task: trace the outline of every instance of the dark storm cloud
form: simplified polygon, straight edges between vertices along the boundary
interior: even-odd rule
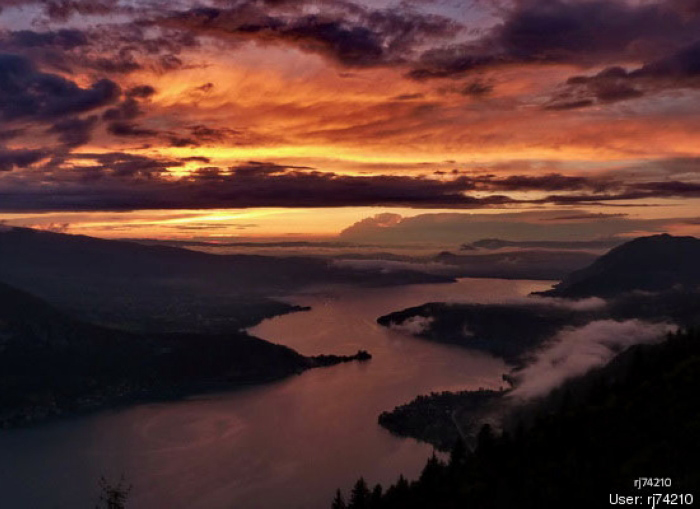
[[[107,110],[103,115],[103,119],[108,122],[107,131],[113,135],[123,137],[157,138],[173,147],[195,147],[215,143],[226,143],[232,145],[247,145],[261,139],[244,132],[229,128],[209,127],[202,125],[188,126],[178,131],[153,129],[141,125],[133,120],[145,114],[133,99],[128,98],[117,107]]]
[[[159,131],[142,127],[138,124],[131,122],[116,121],[109,124],[107,128],[108,132],[116,136],[125,137],[153,137],[158,135]]]
[[[190,157],[186,157],[181,159],[181,161],[186,163],[189,162],[196,162],[206,164],[210,164],[211,162],[210,158],[199,156],[194,156]]]
[[[659,59],[644,66],[640,69],[631,73],[631,77],[643,78],[685,80],[693,80],[700,76],[700,40],[664,58]],[[698,85],[694,80],[693,84]]]
[[[591,193],[586,193],[554,194],[538,200],[533,200],[534,203],[564,205],[575,205],[579,204],[588,205],[600,205],[612,202],[619,202],[630,201],[654,198],[669,198],[678,196],[671,193],[665,192],[655,192],[651,189],[645,190],[637,189],[633,186],[623,187],[616,191],[597,194]]]
[[[592,76],[574,76],[567,81],[568,89],[565,93],[569,97],[578,95],[587,99],[578,99],[578,104],[556,99],[547,107],[551,109],[561,109],[568,104],[573,104],[577,107],[584,107],[599,103],[611,103],[640,97],[648,93],[667,89],[688,88],[700,88],[700,40],[682,48],[666,56],[650,62],[636,69],[630,71],[618,66],[608,68]]]
[[[574,77],[569,79],[567,84],[574,85],[587,85],[593,96],[599,100],[603,101],[612,102],[637,97],[644,93],[626,82],[629,75],[626,70],[620,67],[610,67],[599,73],[594,78]]]
[[[215,128],[200,124],[189,126],[190,134],[199,141],[204,142],[217,142],[225,140],[240,133],[234,129],[226,128]]]
[[[95,57],[87,56],[80,58],[74,59],[74,63],[82,67],[89,69],[93,69],[102,73],[111,74],[128,74],[143,69],[142,64],[137,61],[132,54],[123,52],[113,57]]]
[[[543,202],[559,204],[571,204],[582,203],[586,204],[603,203],[613,201],[623,201],[665,198],[700,198],[700,184],[675,180],[658,181],[624,184],[620,184],[615,191],[596,194],[581,194],[551,195],[546,197]]]
[[[201,144],[196,140],[190,137],[174,135],[168,137],[168,140],[171,147],[181,148],[188,147],[199,147]]]
[[[98,122],[98,117],[94,115],[86,118],[68,118],[55,123],[47,132],[58,135],[58,139],[66,148],[74,148],[86,144],[90,141],[92,133]]]
[[[628,217],[628,214],[620,213],[613,214],[605,213],[581,213],[577,214],[572,214],[553,217],[544,220],[551,221],[582,221],[599,220],[622,219]]]
[[[197,45],[195,35],[183,30],[174,30],[163,27],[156,29],[145,20],[168,11],[166,3],[159,0],[146,0],[130,6],[109,1],[101,5],[97,2],[62,2],[67,11],[82,15],[94,13],[109,14],[127,14],[123,17],[110,16],[105,23],[80,23],[81,29],[69,28],[39,31],[35,28],[16,31],[0,32],[0,47],[4,47],[5,51],[25,55],[46,71],[58,71],[62,74],[75,74],[84,71],[97,71],[103,74],[126,74],[143,69],[165,72],[182,67],[184,63],[180,57],[182,50]],[[52,26],[39,16],[34,21],[33,26]],[[47,8],[46,2],[35,5]]]
[[[84,29],[86,30],[66,29],[55,31],[42,31],[26,30],[4,33],[0,33],[0,45],[6,52],[24,56],[46,72],[56,71],[63,75],[72,75],[84,70],[97,71],[103,74],[126,74],[144,68],[135,55],[140,52],[135,40],[131,45],[103,43],[105,38],[103,29]],[[111,28],[109,39],[113,38],[113,34],[125,29],[122,28]]]
[[[158,131],[141,127],[141,126],[132,121],[144,114],[139,103],[133,96],[129,96],[115,107],[107,109],[102,115],[102,119],[108,122],[107,131],[115,136],[130,137],[150,137],[158,135]]]
[[[32,122],[36,124],[48,124],[47,133],[56,135],[60,144],[44,150],[59,153],[87,144],[101,121],[108,123],[107,131],[115,136],[130,137],[157,136],[159,132],[139,126],[133,120],[145,113],[140,106],[156,92],[150,85],[142,85],[131,88],[123,95],[119,86],[113,80],[101,79],[84,88],[68,78],[39,70],[27,56],[0,53],[0,119],[9,122]],[[90,113],[107,107],[102,115],[78,116],[84,113]]]
[[[96,0],[92,1],[80,0],[47,0],[44,4],[44,8],[49,16],[54,19],[61,20],[65,20],[75,14],[106,14],[112,12],[118,3],[118,0]]]
[[[86,33],[90,41],[89,46],[82,46],[70,51],[65,50],[59,53],[56,48],[46,47],[44,53],[34,53],[46,67],[54,66],[75,71],[86,70],[94,70],[101,73],[118,75],[131,73],[141,70],[150,70],[160,73],[172,71],[186,66],[181,57],[182,51],[197,45],[195,36],[187,31],[162,28],[154,30],[147,23],[135,18],[135,22],[118,24],[92,26]],[[144,89],[136,92],[148,92]]]
[[[696,183],[677,181],[662,181],[658,182],[648,182],[634,185],[633,188],[643,192],[647,192],[655,196],[686,197],[700,197],[700,184]]]
[[[700,173],[700,157],[677,157],[673,158],[669,158],[656,162],[648,163],[646,168],[656,168],[670,174],[696,173]]]
[[[146,99],[154,95],[156,92],[155,88],[149,85],[139,85],[132,88],[126,91],[126,96],[130,98]]]
[[[119,121],[132,120],[143,114],[139,104],[135,99],[129,97],[116,106],[108,109],[103,113],[102,118],[109,121]]]
[[[139,85],[130,89],[125,92],[125,98],[115,106],[104,111],[102,115],[102,120],[108,122],[107,131],[114,136],[125,137],[154,137],[162,135],[169,136],[173,136],[171,134],[144,127],[133,120],[146,114],[141,105],[156,93],[155,88],[149,85]]]
[[[106,79],[100,79],[87,88],[82,88],[74,82],[60,76],[39,71],[30,60],[22,56],[5,54],[0,54],[0,116],[3,120],[30,119],[43,121],[90,111],[110,104],[117,100],[120,94],[120,87],[113,81]]]
[[[330,206],[334,204],[361,205],[383,204],[436,206],[449,204],[457,206],[484,206],[507,203],[512,200],[501,196],[476,198],[465,195],[465,191],[473,188],[473,184],[466,178],[449,181],[441,181],[422,178],[384,175],[359,177],[299,169],[260,163],[250,163],[225,172],[211,167],[193,176],[187,186],[205,185],[209,197],[219,199],[220,203],[239,204],[246,206],[257,206],[265,204],[275,204],[281,206],[304,206],[311,207]]]
[[[29,48],[36,47],[50,46],[68,50],[87,45],[89,41],[87,36],[83,31],[75,29],[62,29],[57,31],[39,32],[31,30],[26,30],[10,32],[9,37],[7,42],[12,45]]]
[[[26,149],[13,150],[5,149],[0,147],[0,172],[9,171],[17,167],[24,168],[37,162],[46,157],[47,154],[41,150],[24,150]]]
[[[478,40],[467,43],[431,49],[425,52],[416,66],[408,75],[416,79],[459,77],[477,69],[509,64],[565,63],[583,65],[592,65],[633,58],[646,60],[660,57],[669,48],[676,48],[700,34],[700,21],[697,16],[685,13],[669,3],[647,3],[632,5],[616,1],[584,1],[536,0],[516,3],[514,10],[506,15],[503,21]]]
[[[574,61],[618,55],[633,43],[645,40],[660,39],[674,39],[682,34],[692,34],[692,27],[687,27],[679,15],[661,3],[654,3],[631,5],[621,2],[603,0],[580,2],[566,2],[555,0],[524,2],[500,27],[496,28],[492,36],[505,53],[520,60],[555,61]]]
[[[0,130],[0,142],[4,142],[11,139],[15,138],[21,135],[24,131],[21,129],[6,129],[4,130]]]
[[[475,81],[468,84],[461,90],[461,94],[466,96],[477,97],[482,97],[487,95],[493,91],[493,85],[489,84],[479,81]]]
[[[411,78],[418,80],[441,78],[461,77],[475,70],[487,67],[511,63],[516,61],[506,55],[491,52],[484,48],[472,47],[468,45],[459,45],[428,50],[422,55],[415,69],[411,70],[408,74]]]
[[[1,210],[109,210],[250,207],[272,206],[287,207],[394,206],[429,208],[449,207],[471,209],[499,206],[556,204],[567,205],[666,197],[700,197],[700,185],[677,181],[666,181],[625,184],[602,178],[573,177],[555,174],[538,177],[457,176],[447,180],[416,176],[379,175],[365,176],[342,175],[306,168],[255,162],[224,169],[210,165],[176,177],[171,170],[192,162],[209,163],[205,158],[167,159],[116,153],[102,154],[67,154],[60,169],[53,165],[4,173],[3,188],[7,190],[0,204]],[[42,157],[41,153],[6,155],[4,169],[33,164]],[[558,192],[534,198],[514,197],[502,192]]]
[[[563,111],[583,108],[591,106],[594,104],[594,101],[590,99],[570,100],[566,100],[562,101],[561,98],[555,98],[553,101],[545,106],[545,109],[557,111]]]
[[[236,2],[228,8],[198,8],[171,15],[160,21],[163,25],[192,31],[196,33],[243,41],[249,40],[265,43],[289,44],[307,52],[320,54],[349,67],[363,67],[392,64],[403,60],[419,45],[429,39],[454,34],[457,29],[455,22],[441,16],[420,14],[404,9],[378,10],[366,8],[347,2],[326,2],[322,13],[303,12],[303,6],[309,2],[249,2]],[[276,12],[275,7],[287,8],[284,13]]]
[[[262,163],[252,163],[224,170],[214,167],[202,168],[186,177],[173,178],[167,169],[184,165],[183,161],[150,158],[119,153],[73,155],[82,162],[71,170],[44,173],[44,183],[34,177],[25,179],[19,174],[4,187],[12,189],[0,201],[2,210],[115,210],[276,206],[299,207],[317,207],[347,205],[396,205],[434,207],[447,205],[468,208],[507,204],[514,200],[503,196],[471,197],[463,193],[473,185],[466,179],[443,181],[412,177],[390,176],[347,176]]]
[[[127,185],[135,183],[141,180],[156,182],[159,177],[167,175],[170,168],[183,166],[183,162],[178,160],[162,158],[155,158],[119,152],[101,154],[77,154],[70,156],[74,161],[81,161],[80,169],[76,169],[62,177],[51,176],[50,180],[60,186],[63,180],[71,182],[82,182],[88,184],[98,181],[110,181]],[[89,186],[86,190],[89,196]]]
[[[400,101],[408,101],[422,99],[425,97],[424,94],[420,93],[416,93],[412,94],[401,94],[392,98],[393,100]]]
[[[0,0],[0,12],[6,7],[18,7],[35,6],[41,9],[44,14],[50,19],[56,21],[65,21],[75,15],[105,15],[109,14],[134,12],[133,8],[121,4],[119,0]]]
[[[0,165],[6,171],[3,186],[8,191],[2,197],[1,210],[109,210],[248,207],[272,206],[287,207],[386,206],[432,208],[449,207],[471,209],[499,206],[534,206],[546,204],[568,205],[618,202],[653,198],[700,197],[700,185],[676,180],[625,183],[605,177],[582,177],[553,174],[541,176],[453,176],[450,180],[415,176],[378,175],[366,176],[341,175],[307,168],[254,162],[226,169],[208,165],[179,177],[170,171],[193,162],[211,164],[207,158],[168,159],[140,156],[123,153],[93,154],[67,154],[60,169],[48,163],[45,169],[19,170],[15,168],[32,165],[46,155],[38,151],[24,153],[3,153]],[[582,217],[558,216],[561,221],[616,219],[623,216],[594,215]],[[541,197],[512,197],[513,192],[557,192]]]
[[[601,191],[616,184],[611,181],[599,178],[590,178],[578,176],[569,176],[553,173],[545,175],[540,176],[522,175],[515,175],[502,178],[498,178],[488,177],[474,180],[482,183],[487,189],[509,191],[560,191],[564,190],[569,191],[586,189],[597,192]]]
[[[196,147],[209,144],[219,144],[223,143],[240,146],[269,143],[270,139],[249,131],[222,127],[214,127],[201,124],[186,126],[184,132],[178,133],[165,133],[165,137],[171,146],[176,147]]]

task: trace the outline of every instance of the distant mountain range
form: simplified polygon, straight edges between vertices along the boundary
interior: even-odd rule
[[[578,298],[594,296],[603,297],[612,297],[633,291],[655,292],[673,290],[696,290],[700,282],[700,239],[692,237],[679,237],[664,234],[638,238],[613,249],[586,268],[574,272],[565,278],[551,290],[542,295],[572,298]]]
[[[450,282],[453,278],[407,270],[387,272],[379,269],[361,270],[337,266],[328,260],[306,257],[274,257],[251,255],[217,255],[168,246],[159,246],[40,231],[23,228],[12,228],[0,232],[0,280],[36,295],[88,321],[143,331],[175,331],[214,332],[233,331],[254,325],[264,318],[291,311],[296,308],[272,298],[312,285],[335,283],[378,286],[417,283]]]
[[[658,235],[635,239],[611,250],[584,269],[573,272],[551,290],[537,293],[538,296],[578,299],[592,297],[608,299],[580,306],[562,301],[548,301],[543,299],[501,304],[445,303],[430,303],[390,313],[378,318],[378,324],[412,333],[416,336],[433,341],[456,344],[472,349],[481,350],[500,356],[511,362],[518,362],[564,326],[581,326],[594,320],[625,320],[636,319],[673,323],[683,327],[697,327],[700,323],[700,238]],[[449,260],[456,255],[446,254],[442,257]],[[462,258],[479,258],[478,254]],[[542,267],[543,271],[556,269]]]
[[[475,242],[461,245],[461,251],[469,251],[479,249],[494,250],[506,248],[529,248],[550,249],[573,250],[594,250],[607,249],[617,246],[625,241],[620,238],[611,238],[596,240],[574,241],[549,241],[545,240],[525,241],[515,241],[492,238],[488,238],[479,240]]]
[[[556,280],[576,269],[587,265],[596,259],[595,254],[586,251],[564,250],[521,249],[512,251],[481,254],[470,252],[463,254],[456,254],[449,252],[441,252],[431,260],[454,268],[451,274],[455,274],[461,277],[482,277],[489,278],[522,279]]]
[[[700,326],[700,238],[657,235],[633,240],[611,250],[584,269],[572,273],[553,289],[539,295],[555,299],[535,298],[501,304],[430,303],[394,312],[378,318],[378,323],[426,340],[453,344],[493,354],[520,368],[527,366],[537,352],[563,331],[582,330],[589,324],[593,324],[586,334],[594,334],[598,327],[632,321],[641,324],[647,330],[672,324],[692,330]],[[378,422],[395,433],[424,440],[442,448],[448,448],[456,439],[455,418],[465,426],[495,410],[504,393],[490,391],[424,395],[383,415]],[[503,379],[518,386],[518,369]],[[580,332],[577,341],[584,341],[587,336]],[[596,355],[593,347],[586,355]]]

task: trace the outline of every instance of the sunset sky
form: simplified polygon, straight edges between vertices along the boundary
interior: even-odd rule
[[[315,0],[0,0],[0,219],[9,224],[112,237],[217,238],[333,235],[364,218],[396,218],[432,214],[452,220],[455,213],[486,215],[523,212],[523,221],[587,222],[628,221],[628,226],[609,231],[601,226],[600,235],[660,231],[700,234],[700,2],[696,0],[640,1],[476,0]]]

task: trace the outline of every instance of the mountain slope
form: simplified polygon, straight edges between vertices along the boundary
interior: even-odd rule
[[[133,330],[159,331],[222,332],[248,327],[267,317],[294,310],[294,307],[271,298],[309,285],[335,283],[378,285],[430,282],[449,282],[451,278],[408,271],[384,273],[379,270],[359,270],[334,266],[331,262],[317,258],[289,257],[284,258],[249,255],[217,255],[164,246],[141,245],[137,243],[39,231],[23,228],[15,228],[0,232],[0,280],[36,295],[88,321],[121,327],[127,326]]]
[[[419,479],[409,483],[403,478],[384,492],[376,490],[377,496],[364,506],[356,503],[361,486],[355,485],[348,509],[452,509],[472,507],[499,509],[561,508],[584,509],[622,505],[615,496],[641,496],[636,505],[640,507],[653,507],[649,495],[661,494],[656,506],[672,505],[673,494],[695,494],[700,482],[700,469],[697,458],[700,453],[700,400],[696,397],[700,386],[700,335],[692,332],[673,335],[665,343],[635,347],[620,355],[617,361],[570,383],[566,391],[535,411],[535,415],[497,435],[489,426],[481,429],[474,452],[467,452],[463,445],[454,448],[448,465],[435,458],[429,460]],[[634,483],[640,476],[672,479],[670,487],[637,487]]]
[[[543,295],[577,298],[594,296],[603,297],[611,297],[634,291],[662,291],[674,289],[695,289],[700,283],[700,239],[692,237],[676,237],[665,234],[635,239],[611,250],[584,269],[573,272],[551,290]]]
[[[216,387],[229,387],[284,377],[318,365],[315,359],[305,357],[286,347],[275,345],[242,333],[219,335],[173,334],[141,335],[93,325],[69,317],[39,299],[0,283],[0,427],[24,424],[63,414],[93,409],[111,404],[145,398],[176,396],[198,390]]]

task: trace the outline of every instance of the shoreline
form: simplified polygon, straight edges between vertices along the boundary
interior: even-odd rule
[[[222,380],[200,381],[178,387],[151,389],[137,389],[134,393],[117,395],[111,399],[109,395],[99,401],[77,402],[75,407],[61,408],[55,405],[49,406],[25,407],[5,416],[0,411],[0,430],[7,431],[29,429],[61,421],[85,417],[105,411],[122,409],[142,404],[176,402],[203,395],[215,393],[229,393],[265,385],[284,380],[312,369],[325,368],[351,362],[366,362],[372,359],[372,354],[361,349],[354,355],[342,355],[326,354],[302,357],[308,364],[300,368],[284,373],[233,380]],[[121,387],[115,387],[110,390],[119,390]]]

